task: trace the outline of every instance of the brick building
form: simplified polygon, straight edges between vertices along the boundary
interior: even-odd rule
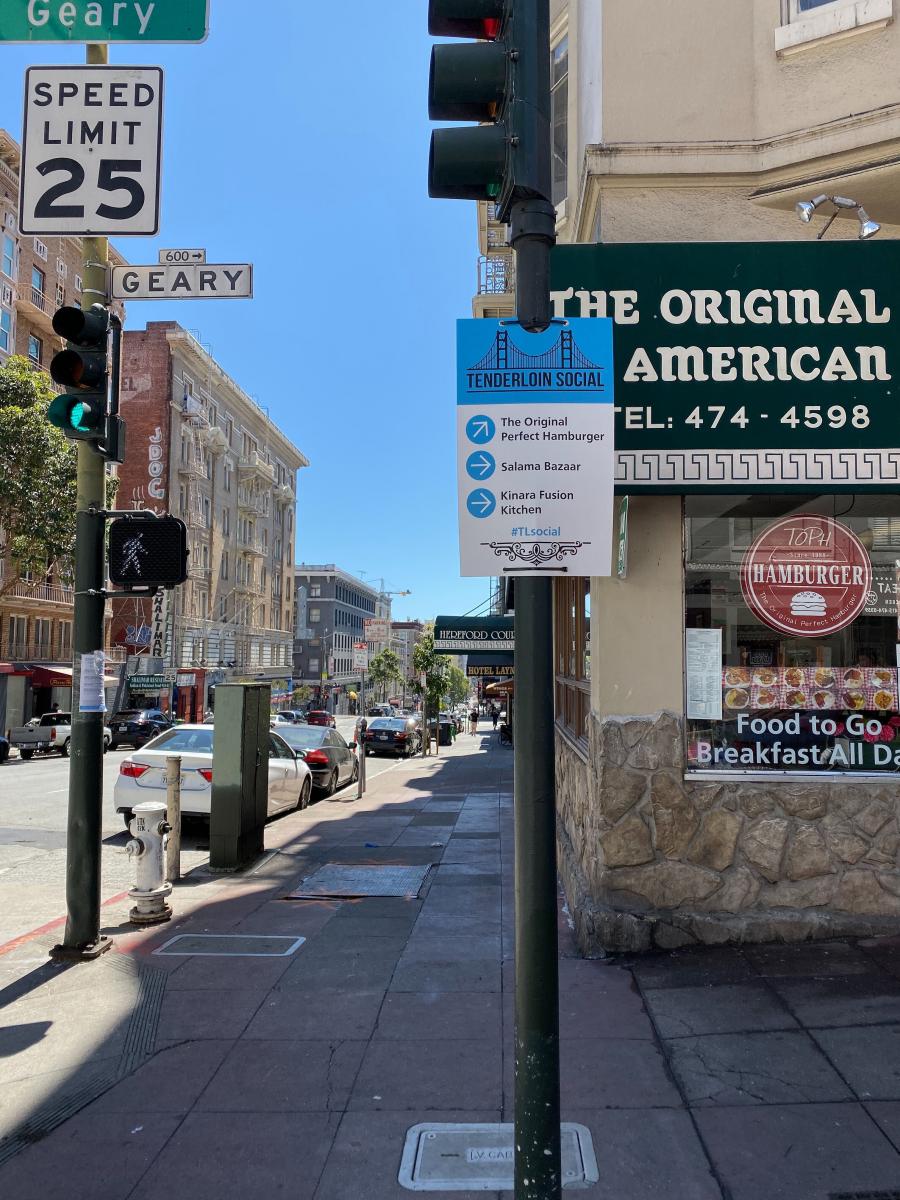
[[[18,233],[18,196],[19,144],[0,128],[0,367],[12,355],[24,356],[45,373],[54,354],[64,345],[51,328],[54,311],[62,305],[81,306],[84,301],[81,278],[83,251],[80,237],[38,239]],[[65,709],[71,702],[73,592],[70,581],[52,567],[41,576],[19,574],[10,562],[0,557],[0,729],[7,729],[49,709],[54,701]],[[110,247],[110,260],[119,265],[126,261]]]
[[[202,717],[218,681],[270,680],[276,697],[286,693],[293,666],[293,555],[295,536],[296,472],[309,463],[248,394],[221,368],[202,344],[175,322],[152,322],[143,330],[126,332],[124,336],[121,410],[128,427],[126,461],[120,469],[119,508],[145,508],[182,517],[189,529],[189,578],[184,585],[157,598],[155,605],[142,599],[114,601],[112,643],[130,654],[145,654],[168,678],[160,693],[130,695],[129,700],[169,703],[184,718]]]

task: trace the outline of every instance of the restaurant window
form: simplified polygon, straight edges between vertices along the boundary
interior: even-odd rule
[[[587,720],[590,708],[590,580],[582,578],[556,580],[554,602],[555,620],[555,718],[574,738],[587,739]]]
[[[732,496],[685,498],[685,579],[687,763],[690,771],[766,774],[900,772],[900,707],[898,703],[898,601],[900,597],[900,505],[896,497],[876,495],[796,496]]]

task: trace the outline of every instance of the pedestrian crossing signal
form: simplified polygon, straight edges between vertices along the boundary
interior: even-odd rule
[[[111,521],[109,528],[108,573],[112,583],[132,592],[155,591],[159,588],[175,586],[186,581],[188,555],[186,526],[179,518],[168,517],[125,517]]]

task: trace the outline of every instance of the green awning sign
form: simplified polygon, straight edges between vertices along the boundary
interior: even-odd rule
[[[436,651],[453,653],[514,651],[514,619],[510,617],[498,617],[440,616],[435,619],[434,636],[434,647]]]
[[[55,0],[0,0],[0,43],[55,42],[199,43],[206,39],[208,32],[209,0]]]
[[[786,242],[561,245],[553,251],[551,266],[551,292],[556,318],[612,317],[615,326],[616,486],[619,493],[896,491],[900,485],[900,410],[897,403],[900,317],[900,242],[822,242],[810,240]]]

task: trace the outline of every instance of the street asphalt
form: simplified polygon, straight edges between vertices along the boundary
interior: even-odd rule
[[[38,928],[0,951],[0,1195],[22,1200],[264,1200],[397,1200],[410,1194],[398,1180],[407,1133],[421,1123],[510,1122],[514,1112],[513,755],[483,729],[433,757],[387,767],[360,801],[345,794],[267,824],[264,858],[243,874],[213,876],[201,861],[175,886],[172,923],[139,931],[128,925],[128,901],[112,900],[102,912],[114,949],[92,964],[50,965],[46,953],[60,931]],[[787,946],[697,949],[596,962],[578,957],[563,903],[559,903],[562,1117],[589,1130],[600,1176],[589,1193],[603,1200],[895,1200],[900,1190],[900,938]],[[395,897],[291,898],[328,864],[421,873]],[[510,1192],[463,1190],[438,1192],[464,1200]],[[469,1150],[460,1168],[481,1164]]]

